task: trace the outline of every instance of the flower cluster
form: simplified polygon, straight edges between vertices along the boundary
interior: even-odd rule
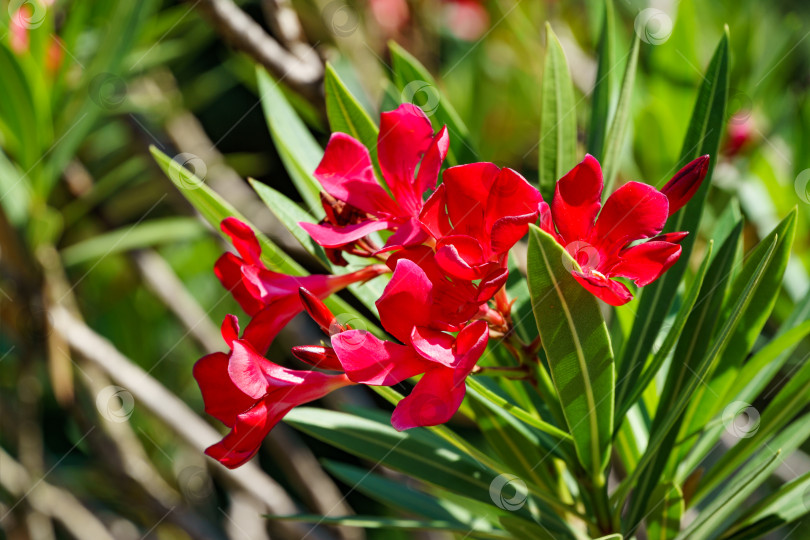
[[[226,253],[216,262],[215,273],[252,319],[240,336],[235,316],[226,318],[221,332],[231,352],[209,354],[197,362],[193,373],[202,390],[206,411],[232,429],[228,435],[205,452],[230,468],[252,458],[266,434],[294,406],[321,398],[333,390],[352,384],[391,386],[418,376],[413,391],[396,405],[391,422],[397,430],[445,423],[455,414],[465,397],[465,381],[483,355],[490,336],[511,332],[511,306],[504,289],[509,251],[528,231],[529,224],[537,223],[567,248],[578,264],[570,271],[583,286],[610,304],[619,305],[633,297],[625,285],[613,278],[627,278],[642,286],[655,280],[678,259],[684,233],[661,234],[665,220],[692,197],[706,172],[707,158],[700,158],[686,167],[661,191],[633,181],[619,188],[601,208],[602,177],[598,162],[590,156],[559,181],[551,205],[517,172],[485,162],[450,167],[439,175],[450,144],[446,127],[436,133],[420,108],[407,104],[381,115],[377,170],[368,149],[348,135],[335,132],[314,175],[323,187],[322,201],[326,217],[318,224],[300,223],[336,265],[346,265],[344,253],[367,258],[369,264],[361,270],[341,275],[290,276],[269,271],[261,261],[261,249],[250,227],[231,217],[221,224],[239,254]],[[342,325],[321,300],[347,286],[391,273],[376,306],[383,329],[394,339],[383,339],[368,331]],[[325,371],[285,369],[264,357],[274,337],[294,316],[305,309],[329,338],[329,344],[294,346],[293,355]]]

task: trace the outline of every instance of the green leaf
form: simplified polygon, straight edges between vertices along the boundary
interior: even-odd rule
[[[779,465],[781,450],[772,451],[766,448],[764,452],[768,458],[753,463],[742,471],[698,514],[697,518],[676,537],[677,540],[701,540],[715,537],[718,529],[737,507],[743,503],[747,498],[773,471]]]
[[[710,169],[701,187],[686,206],[668,220],[667,231],[686,231],[691,234],[681,243],[682,251],[679,261],[661,278],[643,289],[637,311],[637,320],[617,364],[618,379],[622,380],[626,375],[644,365],[662,326],[669,312],[690,258],[711,181],[713,168],[717,161],[720,137],[725,123],[725,107],[727,98],[729,73],[728,62],[729,52],[728,37],[725,33],[714,54],[701,86],[684,143],[681,160],[673,172],[700,155],[709,154],[711,158]]]
[[[774,251],[776,243],[774,240],[766,257],[760,264],[741,295],[737,300],[730,315],[715,338],[711,349],[683,383],[682,389],[670,408],[663,410],[659,407],[659,412],[654,421],[648,445],[636,468],[622,483],[613,495],[613,499],[623,499],[631,487],[635,488],[634,498],[630,508],[627,521],[628,526],[633,526],[641,521],[649,496],[658,480],[668,457],[673,449],[672,440],[673,431],[677,433],[678,423],[696,388],[715,367],[720,356],[727,346],[731,335],[739,323],[742,314],[748,305]]]
[[[184,217],[156,219],[110,231],[77,243],[61,250],[64,265],[69,266],[104,257],[108,255],[158,245],[195,239],[205,235],[206,230],[197,219]]]
[[[553,454],[549,451],[543,451],[544,446],[536,434],[470,387],[467,394],[476,424],[497,456],[513,473],[528,480],[554,494],[554,481],[546,472],[545,465],[551,465]]]
[[[409,474],[426,482],[483,502],[491,502],[489,495],[490,482],[498,475],[491,470],[480,465],[465,455],[447,447],[435,446],[423,437],[417,437],[408,432],[398,432],[388,425],[350,414],[306,407],[299,407],[294,409],[285,417],[285,421],[305,433],[352,454]]]
[[[365,110],[348,90],[331,64],[327,63],[324,80],[326,100],[326,109],[330,127],[333,132],[340,132],[348,134],[363,144],[369,151],[379,177],[382,178],[377,157],[377,140],[379,131],[376,125]]]
[[[767,250],[767,247],[774,238],[778,238],[776,250],[757,289],[749,306],[744,313],[728,347],[720,359],[711,379],[697,390],[692,403],[686,413],[683,428],[685,433],[690,433],[702,427],[725,404],[718,399],[732,389],[732,384],[740,369],[741,364],[753,346],[773,308],[782,285],[782,279],[790,257],[795,229],[797,212],[795,208],[779,225],[754,248],[743,266],[742,270],[731,285],[728,296],[732,300],[738,297],[743,288]],[[730,309],[729,301],[721,318],[725,316]]]
[[[414,103],[419,106],[417,96],[426,95],[426,103],[421,106],[434,122],[434,127],[439,129],[442,125],[447,125],[450,141],[450,148],[447,159],[449,164],[454,165],[479,161],[476,153],[471,144],[469,131],[449,101],[440,90],[435,80],[420,62],[397,43],[390,41],[389,46],[393,68],[395,82],[401,93],[400,100]]]
[[[745,514],[727,530],[721,538],[729,540],[739,540],[765,537],[770,532],[793,522],[810,513],[810,505],[808,505],[808,493],[810,493],[810,471],[789,483],[784,485],[777,491],[761,501],[751,508],[746,510]]]
[[[726,404],[737,402],[751,403],[768,385],[777,374],[797,346],[810,332],[810,320],[777,337],[759,351],[746,363],[732,386],[730,392],[720,401]],[[692,446],[690,454],[680,463],[676,479],[681,480],[685,478],[695,470],[716,444],[725,430],[721,413],[720,418],[706,424],[718,424],[708,429],[704,426],[705,431],[696,444]]]
[[[573,85],[566,58],[561,44],[548,23],[546,23],[546,44],[545,63],[541,91],[541,120],[539,150],[539,178],[540,190],[545,200],[551,200],[556,181],[576,165],[576,152],[577,134],[575,101]]]
[[[373,516],[362,516],[358,515],[338,517],[331,517],[314,514],[298,514],[285,516],[271,515],[264,515],[267,519],[275,521],[293,521],[325,525],[334,525],[349,526],[370,529],[390,529],[408,531],[445,531],[465,535],[473,534],[477,537],[489,539],[511,539],[511,535],[498,531],[481,531],[451,522],[414,520],[414,519],[385,518]]]
[[[681,521],[684,511],[684,500],[680,488],[672,483],[666,483],[658,486],[653,492],[651,499],[651,510],[645,519],[647,526],[647,540],[671,540],[676,537],[680,529]]]
[[[767,406],[762,413],[756,412],[759,417],[752,421],[749,413],[750,429],[745,429],[740,433],[733,423],[740,409],[750,408],[745,411],[756,411],[746,402],[731,402],[723,412],[723,423],[727,426],[731,425],[729,430],[741,437],[738,443],[724,453],[717,463],[708,470],[702,480],[699,491],[694,495],[697,500],[721,482],[768,441],[770,437],[777,433],[805,408],[810,398],[810,362],[805,362],[803,366],[795,373]],[[759,423],[753,424],[756,419]]]
[[[285,98],[279,86],[263,68],[257,67],[256,72],[260,97],[267,124],[276,148],[283,163],[294,184],[313,215],[321,216],[323,212],[320,201],[320,186],[313,174],[323,155],[323,151],[309,131]]]
[[[588,152],[601,161],[605,143],[605,134],[609,126],[611,104],[614,98],[615,88],[613,73],[615,64],[615,18],[613,0],[605,0],[605,6],[597,52],[598,63],[595,83],[592,95],[592,105],[590,125],[588,136]]]
[[[638,61],[640,40],[637,32],[632,45],[623,79],[616,111],[609,129],[605,146],[605,153],[603,161],[603,178],[604,184],[603,197],[609,196],[613,190],[613,185],[618,171],[622,152],[624,148],[627,130],[630,123],[630,117],[633,89]]]
[[[613,417],[613,399],[614,381],[613,358],[606,326],[596,298],[576,281],[565,265],[573,267],[577,262],[549,235],[532,224],[529,235],[528,272],[529,287],[535,318],[557,392],[580,460],[584,468],[595,476],[600,475],[608,459]]]
[[[615,422],[617,428],[623,421],[627,412],[638,400],[644,391],[653,380],[675,344],[683,334],[684,328],[695,306],[706,276],[714,245],[710,243],[703,261],[684,299],[681,307],[663,343],[654,354],[650,362],[644,369],[640,375],[635,372],[631,372],[621,381],[617,382],[617,412]]]
[[[157,163],[182,194],[211,226],[226,238],[219,225],[223,219],[233,216],[250,226],[253,230],[262,249],[261,261],[271,270],[296,276],[307,275],[305,269],[285,254],[283,250],[270,240],[231,205],[210,188],[199,178],[156,148],[149,147]],[[333,295],[324,301],[335,314],[342,313],[353,315],[369,331],[378,336],[384,335],[379,327],[338,296]]]
[[[233,216],[244,222],[249,224],[245,217],[190,171],[152,145],[150,150],[158,164],[167,176],[177,188],[211,226],[226,238],[220,229],[220,224],[225,218]],[[250,225],[257,237],[262,248],[262,260],[271,270],[296,275],[304,275],[304,269],[290,258],[277,246],[253,226]]]
[[[467,384],[472,391],[478,393],[483,398],[485,398],[519,420],[530,426],[531,426],[552,437],[556,445],[569,448],[573,440],[571,435],[548,423],[534,416],[487,389],[478,381],[474,379],[468,379]]]
[[[497,524],[498,516],[505,512],[492,505],[470,500],[465,498],[463,506],[443,497],[437,497],[418,491],[412,487],[360,468],[336,462],[325,460],[323,465],[329,472],[348,485],[367,496],[384,504],[396,511],[406,511],[434,521],[454,523],[475,530],[493,531],[492,520]]]
[[[504,516],[500,518],[501,525],[512,535],[509,537],[515,539],[520,538],[542,540],[558,540],[558,537],[553,535],[544,527],[538,524],[531,523],[512,516]]]

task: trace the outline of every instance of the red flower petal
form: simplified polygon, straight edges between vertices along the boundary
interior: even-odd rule
[[[329,224],[314,224],[306,222],[299,222],[299,224],[319,245],[329,248],[338,248],[356,241],[376,231],[390,229],[396,225],[392,222],[387,220],[370,220],[359,223],[340,227]]]
[[[332,344],[342,367],[349,379],[354,382],[372,385],[390,386],[423,372],[430,367],[429,363],[421,358],[408,346],[380,340],[368,332],[360,330],[351,330],[332,336]]]
[[[227,217],[220,224],[221,230],[230,237],[233,245],[244,261],[248,264],[263,266],[260,259],[261,253],[261,248],[252,229],[246,224],[234,217]]]
[[[455,234],[463,234],[478,238],[484,238],[484,213],[492,186],[500,171],[496,165],[484,162],[457,166],[447,169],[443,175],[443,182],[447,189],[447,209]]]
[[[454,337],[446,333],[424,327],[414,327],[411,336],[411,344],[416,352],[426,360],[440,364],[449,367],[453,367],[457,360],[453,348],[455,341]]]
[[[315,367],[323,369],[338,371],[344,371],[344,370],[333,348],[313,345],[299,346],[292,347],[291,351],[295,357]]]
[[[428,236],[422,228],[420,223],[416,218],[412,218],[397,227],[397,231],[392,235],[388,239],[383,250],[379,250],[382,252],[388,251],[406,246],[418,245],[427,240]]]
[[[411,331],[414,326],[425,326],[429,324],[432,285],[426,274],[418,265],[407,259],[400,259],[397,264],[393,274],[382,295],[376,302],[382,324],[385,329],[403,343],[407,343],[410,337]]]
[[[481,275],[480,265],[485,264],[483,248],[477,239],[464,235],[452,235],[440,239],[437,245],[435,259],[437,263],[445,272],[461,279],[471,280],[480,279]]]
[[[443,162],[448,152],[449,146],[449,134],[445,125],[433,139],[422,160],[417,175],[414,193],[419,197],[421,203],[421,197],[427,190],[435,188],[438,181],[439,173]]]
[[[254,405],[255,399],[247,395],[234,385],[228,374],[229,354],[218,352],[203,357],[194,364],[193,375],[199,386],[202,394],[206,413],[216,418],[229,427],[233,426],[238,415],[244,412]]]
[[[453,374],[454,370],[450,368],[438,367],[427,372],[416,385],[409,395],[400,401],[395,408],[391,420],[394,428],[401,431],[415,427],[438,425],[449,421],[458,409],[464,399],[466,388],[464,384],[454,384]]]
[[[601,168],[597,160],[589,154],[577,165],[557,182],[551,206],[553,221],[563,240],[563,245],[587,238],[592,228],[601,205],[601,195],[603,187],[603,181]]]
[[[527,223],[536,221],[539,211],[539,206],[543,201],[542,195],[522,176],[514,170],[507,168],[502,168],[493,184],[487,200],[486,216],[487,220],[487,227],[491,229],[499,219],[510,217],[526,216]]]
[[[447,202],[446,195],[446,185],[441,183],[425,203],[420,214],[419,218],[422,224],[429,233],[435,238],[440,238],[451,233],[452,229],[449,218],[446,206]]]
[[[630,301],[633,297],[632,293],[628,290],[626,286],[620,282],[591,274],[586,274],[578,272],[571,272],[576,280],[587,290],[602,300],[611,305],[616,306],[620,306]]]
[[[661,190],[661,191],[667,198],[669,202],[669,215],[673,214],[686,204],[694,195],[700,187],[708,171],[710,159],[710,155],[704,155],[694,160],[685,166],[669,180]]]
[[[205,453],[218,461],[227,468],[234,469],[245,463],[257,453],[264,438],[275,425],[293,406],[289,405],[284,411],[278,411],[275,417],[270,417],[267,405],[264,401],[260,401],[254,407],[238,416],[231,431],[219,442],[206,449]]]
[[[645,286],[656,280],[676,262],[680,256],[682,249],[680,245],[662,241],[649,241],[623,250],[620,255],[620,261],[610,270],[610,274],[627,278],[632,280],[639,286]]]
[[[268,390],[268,382],[262,368],[262,362],[267,362],[264,358],[255,353],[251,348],[246,347],[244,342],[234,341],[233,347],[228,366],[228,375],[235,386],[244,393],[255,400],[264,396]]]
[[[332,135],[320,163],[314,173],[315,177],[330,195],[372,215],[389,213],[397,216],[400,212],[396,204],[377,181],[368,151],[361,143],[348,135],[339,132]]]
[[[232,253],[228,252],[219,257],[214,266],[214,272],[224,288],[230,292],[242,308],[247,314],[252,316],[262,309],[263,303],[250,292],[243,281],[242,270],[244,263],[241,259]]]
[[[654,236],[662,231],[668,215],[668,201],[664,195],[651,186],[637,182],[628,182],[616,190],[608,199],[596,223],[590,243],[599,249],[605,263],[613,257],[617,251],[633,241]]]
[[[421,192],[417,193],[415,174],[420,161],[433,142],[434,134],[430,121],[419,107],[407,103],[399,106],[395,111],[381,113],[380,130],[378,138],[378,156],[382,173],[395,199],[406,214],[417,217],[422,205]]]

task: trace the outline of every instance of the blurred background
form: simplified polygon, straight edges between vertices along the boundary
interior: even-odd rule
[[[297,198],[270,136],[257,89],[255,65],[266,67],[318,140],[327,141],[322,82],[325,61],[330,62],[375,118],[401,98],[390,81],[388,41],[393,39],[427,66],[470,130],[479,158],[513,168],[536,180],[545,23],[549,21],[562,42],[576,86],[582,154],[587,150],[590,97],[596,75],[596,54],[603,2],[512,0],[216,0],[113,2],[78,0],[3,0],[0,12],[0,516],[0,538],[162,538],[399,538],[398,533],[268,522],[260,515],[297,513],[400,515],[337,474],[328,460],[370,466],[281,424],[249,466],[230,473],[204,456],[200,450],[215,441],[220,427],[207,418],[190,369],[201,355],[223,349],[218,327],[226,313],[242,313],[211,272],[214,261],[228,247],[202,222],[148,153],[151,144],[189,168],[310,269],[317,267],[271,215],[243,179],[253,177]],[[616,0],[617,66],[608,76],[618,88],[634,30],[644,32],[631,114],[633,118],[619,176],[660,186],[672,173],[703,72],[726,23],[731,30],[732,72],[727,131],[704,225],[733,205],[746,217],[746,244],[751,246],[793,207],[799,206],[799,232],[771,328],[775,328],[808,289],[810,210],[810,4],[794,0],[717,2]],[[289,346],[317,337],[317,329],[298,317],[275,342],[268,356],[290,366]],[[375,406],[375,399],[360,388],[333,394],[324,407]],[[810,469],[799,454],[779,482]],[[388,470],[382,472],[399,483],[411,481]]]

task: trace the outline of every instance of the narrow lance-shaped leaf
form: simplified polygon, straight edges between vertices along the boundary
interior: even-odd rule
[[[293,521],[323,525],[337,525],[370,529],[374,529],[410,531],[444,531],[461,535],[466,534],[474,534],[475,537],[489,539],[503,539],[507,540],[512,537],[505,532],[495,531],[471,530],[466,526],[451,522],[393,518],[355,515],[338,517],[324,516],[317,514],[299,514],[286,516],[272,515],[264,515],[267,519],[275,521]]]
[[[546,28],[546,44],[545,63],[541,91],[541,120],[539,150],[539,168],[540,190],[545,200],[551,200],[556,181],[576,165],[576,145],[577,139],[575,102],[573,85],[563,48],[548,22]]]
[[[181,193],[213,228],[225,237],[220,228],[221,221],[232,216],[249,225],[253,230],[262,249],[261,261],[271,270],[295,276],[307,274],[306,270],[269,239],[232,206],[190,171],[155,147],[150,147],[151,152],[160,167]],[[363,324],[372,333],[379,336],[384,335],[379,327],[338,296],[334,295],[325,300],[326,305],[336,313],[350,314],[358,318],[358,324]]]
[[[389,44],[396,85],[400,91],[399,102],[410,102],[423,108],[433,121],[434,128],[441,128],[444,124],[448,128],[450,144],[447,160],[450,165],[454,165],[478,161],[477,155],[471,144],[470,135],[468,129],[456,111],[440,90],[435,80],[425,67],[414,57],[399,45],[392,41]]]
[[[647,526],[647,540],[671,540],[677,536],[681,526],[681,521],[684,511],[684,499],[680,489],[677,485],[668,482],[657,487],[651,496],[651,510],[645,519]]]
[[[779,238],[774,256],[767,269],[764,277],[730,342],[728,349],[724,352],[711,379],[697,391],[695,399],[687,411],[683,428],[688,432],[698,429],[725,405],[719,398],[728,392],[745,359],[763,328],[775,304],[782,285],[782,281],[791,253],[796,224],[797,210],[794,209],[752,252],[730,289],[729,298],[736,298],[753,271],[757,262],[762,256],[772,238]]]
[[[687,379],[680,394],[669,410],[661,410],[662,415],[656,417],[648,445],[637,466],[622,483],[612,496],[613,500],[622,501],[632,487],[636,488],[626,523],[626,527],[633,527],[640,522],[651,492],[659,477],[665,461],[662,456],[669,457],[672,447],[665,444],[669,439],[697,387],[706,375],[713,370],[720,355],[728,345],[729,338],[738,324],[742,313],[750,302],[752,295],[762,276],[775,248],[775,241],[771,245],[767,255],[749,281],[741,297],[736,300],[734,309],[715,338],[711,349],[694,371]]]
[[[535,318],[557,392],[580,460],[584,468],[597,478],[607,463],[613,419],[613,399],[614,379],[613,358],[607,329],[596,298],[575,281],[565,265],[573,267],[577,264],[552,237],[535,226],[530,227],[528,262],[528,282]]]
[[[810,493],[810,471],[791,482],[783,486],[776,492],[761,501],[751,508],[736,522],[730,527],[723,537],[728,540],[739,540],[764,537],[767,533],[790,524],[795,521],[810,513],[810,504],[808,504],[808,493]]]
[[[325,88],[326,108],[330,127],[332,131],[346,133],[359,141],[368,149],[379,178],[382,178],[377,155],[377,140],[379,129],[366,111],[349,91],[332,66],[328,62],[326,66],[324,84]]]
[[[604,184],[603,197],[607,197],[613,190],[613,185],[617,175],[622,151],[625,145],[626,134],[630,121],[631,104],[639,53],[640,41],[638,34],[635,35],[623,79],[616,111],[609,129],[605,146],[603,165]]]
[[[587,151],[601,162],[605,143],[605,135],[609,126],[610,113],[615,91],[614,77],[615,55],[615,18],[613,0],[605,0],[605,6],[597,52],[598,63],[595,83],[592,94],[592,104],[591,117],[588,135]]]
[[[615,421],[617,428],[623,421],[626,413],[641,396],[644,391],[653,380],[677,341],[683,334],[683,330],[696,303],[709,267],[714,244],[710,243],[703,261],[684,299],[680,309],[663,343],[654,354],[653,358],[640,375],[635,372],[628,373],[624,380],[617,382],[617,409]]]
[[[728,404],[736,402],[751,403],[771,381],[781,368],[801,341],[810,335],[810,320],[778,336],[759,351],[746,363],[732,386],[732,390],[720,402]],[[690,444],[690,453],[680,462],[676,476],[676,481],[681,482],[698,468],[710,451],[715,447],[726,427],[722,422],[722,414],[717,422],[717,418],[707,424],[716,424],[708,429],[704,426],[702,434],[696,444]]]
[[[670,218],[667,231],[687,231],[691,233],[682,243],[682,253],[679,261],[660,279],[644,288],[639,301],[637,321],[634,325],[618,363],[618,379],[622,380],[626,374],[645,364],[662,325],[669,312],[691,254],[711,179],[713,168],[717,160],[720,137],[725,123],[725,109],[727,100],[729,71],[728,66],[728,35],[724,34],[716,50],[702,82],[684,143],[681,160],[675,171],[701,155],[709,154],[711,159],[707,175],[702,185],[687,205]]]
[[[725,487],[723,491],[702,510],[696,519],[677,536],[675,540],[701,540],[714,538],[719,527],[732,513],[776,468],[780,463],[781,450],[765,448],[766,459],[745,468]]]
[[[702,498],[766,443],[769,438],[776,433],[805,408],[810,398],[810,362],[805,362],[801,369],[791,375],[787,383],[777,394],[761,414],[749,404],[744,402],[731,403],[724,410],[723,421],[726,426],[734,422],[741,411],[748,419],[746,425],[741,428],[735,424],[731,424],[730,431],[739,431],[740,440],[720,458],[718,462],[708,470],[702,480],[699,491],[695,496],[696,500]]]
[[[297,114],[287,101],[278,85],[263,68],[259,67],[256,71],[261,102],[267,124],[276,148],[282,161],[296,188],[312,214],[317,217],[322,216],[323,212],[320,201],[320,187],[313,174],[323,155],[323,151]]]

